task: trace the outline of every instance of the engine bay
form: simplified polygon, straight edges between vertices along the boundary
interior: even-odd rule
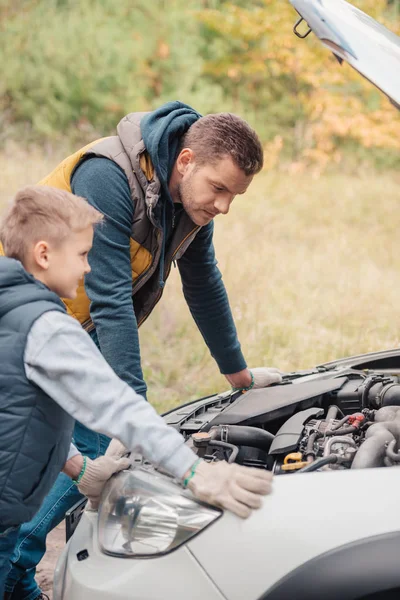
[[[186,438],[188,444],[199,456],[210,462],[222,460],[243,465],[270,470],[278,476],[320,470],[332,470],[398,466],[400,462],[400,374],[386,371],[360,370],[351,368],[333,369],[318,368],[313,371],[290,374],[279,384],[264,389],[222,394],[199,404],[197,411],[188,409],[193,405],[181,408],[179,425],[175,424]]]

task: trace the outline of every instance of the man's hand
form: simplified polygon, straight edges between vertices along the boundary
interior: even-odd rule
[[[228,381],[233,388],[250,388],[252,381],[252,376],[253,374],[254,383],[250,389],[257,389],[267,387],[274,383],[280,383],[282,380],[282,373],[278,368],[259,367],[252,369],[245,369],[237,373],[226,375],[225,376]]]
[[[126,458],[116,458],[106,454],[94,460],[86,457],[86,470],[78,486],[79,491],[90,500],[88,510],[97,510],[101,494],[105,484],[110,478],[114,474],[130,467],[130,460]]]
[[[252,510],[260,507],[262,502],[261,497],[270,493],[272,485],[272,473],[260,469],[245,467],[235,464],[229,464],[224,461],[216,463],[207,463],[203,461],[197,465],[195,473],[189,482],[188,487],[198,499],[229,510],[240,517],[246,518],[251,514]]]
[[[256,368],[252,368],[251,372],[254,378],[254,384],[252,389],[258,389],[270,386],[271,384],[278,383],[282,382],[282,373],[279,369],[272,367],[260,367]]]

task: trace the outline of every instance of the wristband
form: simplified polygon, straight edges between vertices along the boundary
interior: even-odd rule
[[[251,382],[249,386],[245,387],[234,387],[231,389],[235,392],[238,391],[242,391],[242,392],[251,390],[254,386],[255,382],[253,373],[250,371],[251,378]]]
[[[189,475],[184,479],[183,483],[183,487],[186,489],[188,485],[188,484],[195,474],[196,469],[199,464],[201,461],[201,459],[198,459],[192,466]]]
[[[83,458],[83,465],[81,470],[76,480],[72,479],[73,483],[77,485],[80,483],[85,473],[87,464],[87,458],[85,455]]]

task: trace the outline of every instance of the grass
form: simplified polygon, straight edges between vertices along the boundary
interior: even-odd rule
[[[313,179],[306,174],[263,173],[256,178],[246,196],[236,199],[228,216],[217,218],[215,244],[220,266],[228,292],[244,353],[250,366],[271,365],[289,371],[310,367],[339,357],[398,346],[400,341],[400,244],[399,177],[395,174],[355,176],[336,174]],[[191,318],[181,292],[178,271],[173,269],[164,297],[140,331],[143,369],[149,388],[149,400],[161,411],[192,399],[226,389],[227,382],[220,374]],[[61,156],[46,157],[39,151],[24,153],[16,148],[1,155],[0,205],[24,184],[35,182],[53,168]]]

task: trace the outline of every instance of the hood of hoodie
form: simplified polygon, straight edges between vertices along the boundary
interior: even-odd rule
[[[171,230],[174,216],[174,204],[168,188],[169,181],[180,147],[181,139],[191,125],[201,118],[201,114],[189,106],[177,101],[166,103],[154,111],[147,113],[132,113],[124,117],[117,126],[118,135],[133,167],[134,172],[147,196],[152,198],[159,196],[158,201],[151,206],[151,210],[153,217],[163,232],[163,238],[160,259],[160,287],[164,287],[164,262],[166,250],[166,241]],[[139,156],[146,150],[149,155],[157,176],[152,182],[147,182],[140,169],[135,168],[139,161]],[[131,142],[136,136],[138,126],[140,130],[142,142],[136,145]]]
[[[185,134],[192,124],[196,122],[202,115],[189,106],[177,101],[173,101],[165,104],[156,110],[145,115],[142,119],[140,125],[144,144],[149,154],[161,183],[161,185],[169,200],[173,202],[168,190],[168,185],[174,164],[177,157],[182,136]]]
[[[48,289],[45,285],[37,280],[25,270],[20,262],[14,259],[4,257],[0,257],[0,318],[15,308],[22,305],[34,302],[43,301],[47,301],[54,302],[65,308],[63,303],[57,294]]]

